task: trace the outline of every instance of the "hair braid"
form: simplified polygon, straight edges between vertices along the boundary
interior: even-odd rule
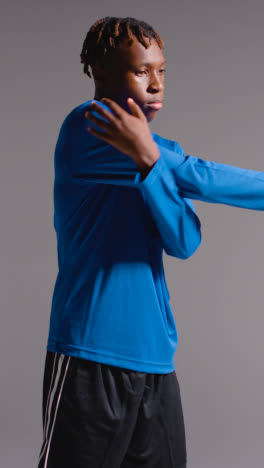
[[[83,72],[92,78],[89,68],[109,53],[111,49],[116,48],[124,39],[128,39],[130,46],[135,38],[146,48],[149,48],[151,43],[151,39],[155,39],[161,49],[164,49],[164,42],[159,34],[152,26],[145,22],[131,17],[112,17],[108,16],[98,20],[92,25],[85,38],[80,56],[82,65],[84,63]]]

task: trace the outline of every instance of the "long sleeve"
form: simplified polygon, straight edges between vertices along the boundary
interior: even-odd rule
[[[204,160],[195,156],[189,155],[185,155],[181,146],[176,142],[166,139],[155,134],[152,138],[160,145],[170,145],[171,151],[164,151],[163,156],[166,162],[169,173],[173,175],[181,193],[184,197],[212,203],[220,203],[243,208],[258,210],[264,210],[264,172],[245,169],[225,164]],[[174,149],[174,156],[172,153]]]
[[[169,169],[166,163],[165,153],[171,151],[160,146],[160,156],[145,179],[142,180],[141,174],[137,174],[135,178],[135,183],[143,193],[151,211],[162,238],[165,252],[169,255],[181,258],[187,258],[197,249],[201,242],[201,227],[199,219],[196,215],[192,201],[184,198],[180,195],[174,174]]]
[[[196,214],[191,200],[186,200],[179,192],[174,175],[170,173],[163,156],[163,152],[171,152],[172,157],[174,152],[161,146],[159,147],[161,155],[145,179],[141,182],[141,174],[135,162],[130,157],[86,131],[86,127],[90,124],[84,117],[84,110],[77,112],[71,113],[65,121],[60,136],[65,143],[67,164],[72,175],[83,183],[89,183],[93,182],[103,184],[120,185],[134,188],[143,191],[152,215],[155,221],[162,239],[164,250],[169,255],[181,258],[189,258],[199,246],[201,241],[200,221]]]

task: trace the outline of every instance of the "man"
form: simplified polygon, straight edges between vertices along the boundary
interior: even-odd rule
[[[55,150],[54,223],[57,235],[59,270],[53,294],[43,391],[43,422],[44,434],[38,468],[82,467],[127,468],[142,466],[149,468],[185,468],[187,460],[184,422],[178,381],[174,367],[173,358],[178,342],[177,332],[169,301],[169,293],[164,276],[162,253],[184,259],[190,257],[201,244],[200,223],[190,198],[254,209],[264,210],[264,177],[262,173],[205,161],[185,154],[179,144],[150,132],[148,123],[154,119],[164,100],[165,70],[164,44],[159,34],[147,23],[131,18],[106,17],[96,22],[87,34],[81,55],[84,71],[89,76],[91,67],[95,83],[94,105],[92,99],[72,110],[63,122]]]

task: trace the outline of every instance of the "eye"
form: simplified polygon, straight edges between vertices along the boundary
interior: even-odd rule
[[[141,71],[136,71],[136,73],[135,71],[136,75],[141,75],[145,73],[147,73],[147,71],[145,70]],[[160,69],[161,72],[165,72],[167,70],[165,69]]]

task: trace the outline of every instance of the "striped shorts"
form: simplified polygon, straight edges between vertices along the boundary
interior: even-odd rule
[[[154,374],[135,371],[84,359],[47,351],[45,364],[43,384],[43,441],[39,457],[38,468],[139,468],[186,468],[186,451],[185,430],[179,384],[175,371],[167,374]]]

